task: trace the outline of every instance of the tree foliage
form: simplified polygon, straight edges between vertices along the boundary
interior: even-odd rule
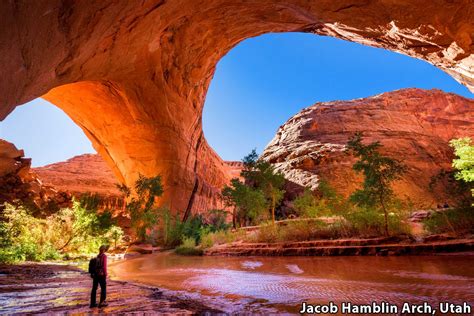
[[[95,253],[101,244],[112,242],[117,246],[121,241],[124,232],[113,224],[107,211],[98,214],[97,209],[86,209],[80,202],[75,201],[72,208],[65,208],[56,213],[44,218],[34,217],[32,211],[22,206],[6,205],[3,215],[3,220],[0,224],[0,262],[12,262],[28,260],[36,261],[58,259],[62,256],[69,256]]]
[[[393,182],[400,179],[406,168],[401,162],[396,159],[382,155],[379,150],[383,146],[378,142],[373,142],[367,145],[363,144],[363,134],[357,133],[349,139],[347,146],[348,150],[358,159],[353,166],[354,171],[364,174],[364,179],[362,188],[357,190],[350,196],[350,200],[361,206],[379,208],[383,211],[385,219],[385,234],[388,235],[388,209],[389,203],[394,199],[394,193],[392,187]]]
[[[454,149],[454,153],[459,158],[453,159],[453,167],[459,171],[455,175],[457,179],[462,179],[467,183],[474,182],[474,145],[469,137],[468,137],[451,140],[450,144]],[[472,196],[474,196],[474,189],[471,188]]]
[[[233,225],[237,227],[237,223],[243,226],[254,222],[262,217],[266,209],[267,204],[265,196],[261,190],[255,189],[245,184],[237,178],[231,179],[231,185],[224,187],[222,194],[227,205],[234,207],[233,218]]]
[[[223,190],[222,193],[227,204],[235,207],[234,216],[234,226],[237,219],[244,222],[253,222],[259,218],[265,217],[263,213],[268,210],[273,221],[275,221],[275,210],[281,202],[285,191],[283,189],[285,182],[283,175],[277,172],[270,163],[258,159],[258,156],[254,148],[250,154],[244,157],[242,161],[244,166],[240,176],[245,180],[243,182],[238,179],[233,179],[230,186],[226,186]]]
[[[316,217],[326,215],[338,215],[346,213],[350,209],[350,205],[342,195],[338,194],[334,188],[325,180],[320,180],[318,187],[316,192],[313,192],[308,188],[293,201],[293,205],[298,214],[298,215],[306,217]]]
[[[135,183],[133,190],[124,185],[118,186],[118,187],[126,198],[131,197],[130,201],[126,203],[126,208],[129,212],[131,220],[132,227],[138,239],[144,241],[147,237],[147,233],[157,225],[162,210],[155,206],[156,199],[162,195],[164,191],[161,181],[161,176],[145,177],[140,174],[139,177]]]

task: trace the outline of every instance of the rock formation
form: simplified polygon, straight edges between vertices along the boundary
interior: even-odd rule
[[[284,173],[287,179],[302,186],[316,189],[321,178],[325,179],[341,193],[347,196],[359,186],[361,178],[351,169],[355,159],[344,151],[348,138],[357,131],[362,131],[366,142],[380,141],[383,146],[382,151],[387,155],[399,159],[408,166],[408,171],[401,180],[395,184],[395,190],[400,198],[409,198],[417,207],[430,207],[449,199],[444,187],[434,186],[434,192],[429,191],[430,180],[441,171],[451,169],[453,151],[448,142],[453,138],[468,136],[474,137],[474,100],[436,90],[404,89],[367,98],[345,101],[318,103],[303,110],[288,120],[279,130],[262,155],[264,159],[275,165],[276,169]]]
[[[40,181],[35,173],[30,169],[31,165],[31,159],[25,158],[23,150],[19,150],[12,144],[4,140],[0,140],[0,210],[4,202],[16,204],[18,202],[28,205],[34,211],[47,214],[60,208],[70,206],[71,202],[70,195],[63,191],[56,191],[53,187],[45,185]]]
[[[121,209],[123,206],[123,197],[116,185],[118,183],[113,173],[101,157],[96,154],[83,154],[85,155],[76,156],[63,162],[55,163],[41,167],[33,168],[34,171],[44,184],[45,184],[69,193],[78,198],[84,195],[91,194],[100,197],[101,204],[99,208],[104,209]]]
[[[211,0],[193,1],[180,0],[116,1],[98,1],[47,0],[23,2],[0,1],[0,96],[0,119],[4,119],[16,106],[41,96],[62,109],[81,127],[121,182],[131,185],[140,173],[146,176],[163,175],[166,192],[162,202],[185,214],[217,202],[212,199],[213,192],[229,180],[224,163],[207,144],[202,132],[201,116],[206,93],[217,63],[229,50],[244,39],[271,32],[304,32],[335,37],[402,53],[425,60],[442,69],[469,88],[474,90],[473,49],[474,26],[472,22],[474,3],[469,0],[437,0],[420,2],[416,0],[357,1],[351,0],[334,1],[280,0],[244,1]]]
[[[38,176],[44,184],[69,193],[78,198],[88,194],[99,195],[101,202],[100,209],[106,209],[119,210],[123,209],[123,196],[116,186],[117,180],[110,168],[101,156],[96,154],[83,154],[69,159],[63,162],[58,162],[41,167],[33,168],[33,170]],[[237,161],[225,161],[224,166],[226,169],[226,173],[233,177],[239,177],[242,163]],[[221,187],[217,187],[206,194],[213,195],[209,198],[215,200],[214,205],[223,206],[219,200]],[[210,206],[206,204],[201,206],[201,210],[208,210]],[[202,200],[197,203],[208,203],[208,200]]]

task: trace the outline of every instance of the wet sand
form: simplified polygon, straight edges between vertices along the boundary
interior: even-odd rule
[[[92,281],[88,274],[76,267],[56,264],[38,264],[33,263],[17,265],[0,265],[0,314],[56,314],[60,313],[77,314],[85,314],[89,313],[98,314],[135,313],[159,313],[188,315],[193,314],[219,314],[218,310],[209,308],[197,301],[184,299],[164,293],[156,287],[140,285],[120,281],[108,280],[107,294],[109,306],[101,309],[89,309],[89,299]]]

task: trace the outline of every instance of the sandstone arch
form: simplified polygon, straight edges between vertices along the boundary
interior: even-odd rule
[[[0,119],[4,119],[16,106],[42,96],[63,109],[86,133],[100,154],[104,156],[122,181],[132,183],[139,173],[149,175],[163,173],[168,195],[166,199],[175,210],[201,210],[206,205],[218,204],[217,200],[211,201],[213,194],[229,177],[221,160],[207,144],[202,134],[201,116],[206,92],[218,61],[228,51],[243,39],[270,32],[305,32],[333,36],[367,45],[389,49],[423,59],[442,69],[474,92],[474,24],[474,3],[469,0],[437,0],[420,2],[416,0],[265,0],[243,1],[219,0],[78,1],[68,0],[25,1],[4,1],[0,3],[0,65],[2,72],[0,83]]]

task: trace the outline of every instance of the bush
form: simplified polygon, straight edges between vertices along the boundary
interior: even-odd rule
[[[453,232],[457,234],[474,233],[474,207],[465,207],[461,208],[451,209],[435,213],[430,217],[424,221],[424,225],[427,230],[432,233],[451,233]]]
[[[367,208],[359,208],[352,212],[345,215],[344,217],[348,223],[351,234],[363,237],[373,237],[385,235],[385,224],[384,215],[375,209],[366,207]],[[391,235],[409,234],[409,229],[403,220],[402,214],[392,212],[388,214],[388,228]]]
[[[280,230],[278,226],[272,223],[266,223],[262,225],[261,225],[259,229],[256,233],[253,238],[255,242],[270,243],[277,242],[281,240],[280,235]]]
[[[314,220],[310,221],[297,221],[288,223],[286,226],[281,227],[280,231],[280,235],[281,241],[303,241],[323,239],[330,239],[342,237],[341,232],[337,229],[339,226],[332,224],[327,224],[321,221]]]
[[[268,224],[260,226],[262,227],[252,235],[246,237],[245,240],[252,243],[257,242],[268,243],[292,241],[303,241],[327,239],[333,239],[352,236],[352,232],[349,226],[343,221],[337,221],[331,225],[318,220],[302,220],[289,222],[285,225],[280,226]]]
[[[72,208],[62,209],[57,213],[45,218],[35,218],[30,211],[22,207],[15,207],[11,205],[5,205],[4,221],[0,223],[0,262],[10,263],[28,260],[32,261],[55,260],[61,258],[62,254],[87,254],[96,253],[99,246],[112,240],[119,241],[123,233],[119,227],[111,225],[106,214],[97,215],[94,211],[88,210],[82,207],[79,202],[74,202]]]
[[[299,196],[293,201],[293,205],[298,215],[302,217],[313,218],[320,216],[325,216],[340,215],[346,213],[352,209],[353,207],[344,197],[336,192],[334,188],[325,181],[321,180],[318,187],[317,192],[313,193],[310,189],[306,188],[303,194]]]
[[[183,243],[175,249],[175,253],[182,255],[187,255],[198,256],[203,255],[203,251],[202,249],[197,247],[195,239],[191,237],[186,237],[188,238],[184,238]]]
[[[228,230],[220,230],[213,232],[209,232],[205,234],[201,237],[201,247],[205,249],[217,245],[234,242],[240,238],[242,238],[245,233],[244,231],[240,231],[232,232]]]

